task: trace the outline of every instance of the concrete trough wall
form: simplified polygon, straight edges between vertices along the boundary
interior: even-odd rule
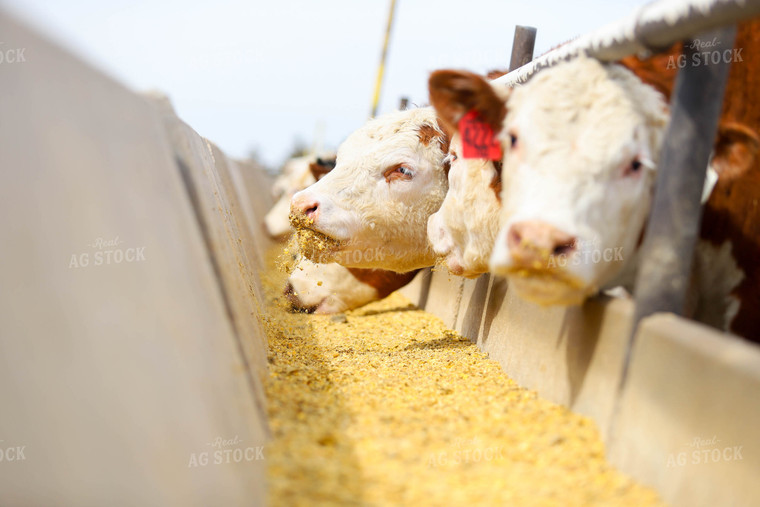
[[[148,100],[128,90],[0,12],[0,29],[5,47],[25,47],[25,62],[0,67],[0,213],[4,217],[0,229],[0,448],[0,505],[260,505],[265,502],[265,444],[269,435],[261,381],[266,372],[265,336],[258,313],[263,303],[258,275],[266,245],[256,218],[271,204],[268,179],[258,167],[232,161],[176,117],[164,100]]]
[[[626,299],[598,297],[579,307],[541,307],[517,298],[505,280],[485,275],[473,280],[463,280],[438,270],[416,279],[401,292],[452,326],[500,363],[507,374],[526,387],[536,390],[540,395],[593,419],[600,429],[611,463],[641,482],[656,488],[668,503],[678,506],[755,505],[760,497],[760,438],[756,429],[760,426],[760,347],[671,314],[659,314],[646,319],[637,334],[628,381],[619,393],[626,345],[633,317],[633,302]]]

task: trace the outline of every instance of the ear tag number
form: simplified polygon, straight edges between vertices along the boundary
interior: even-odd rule
[[[475,158],[501,161],[502,157],[501,145],[495,137],[493,131],[490,126],[482,121],[477,111],[471,110],[462,117],[459,123],[459,130],[462,141],[462,156],[465,158]]]

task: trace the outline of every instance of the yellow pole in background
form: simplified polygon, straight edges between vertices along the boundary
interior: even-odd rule
[[[391,29],[395,10],[396,0],[391,0],[391,4],[388,19],[385,36],[382,53],[377,75],[373,99],[371,117],[375,117],[377,113],[383,78]]]

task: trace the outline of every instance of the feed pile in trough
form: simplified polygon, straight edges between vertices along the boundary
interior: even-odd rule
[[[265,451],[270,504],[275,506],[312,505],[611,505],[661,505],[657,494],[616,471],[605,461],[603,445],[593,421],[541,399],[506,376],[496,362],[488,359],[474,344],[444,326],[439,319],[418,309],[398,293],[337,317],[290,313],[281,292],[285,274],[271,268],[264,276],[269,292],[267,318],[269,375],[266,386],[273,439]]]

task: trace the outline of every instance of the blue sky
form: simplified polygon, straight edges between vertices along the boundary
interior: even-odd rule
[[[390,0],[258,1],[225,0],[203,3],[151,0],[4,0],[1,5],[136,91],[155,89],[168,93],[180,117],[231,155],[242,158],[255,147],[270,166],[280,165],[297,137],[310,145],[319,131],[326,148],[334,148],[368,118]],[[507,67],[515,24],[537,26],[536,55],[562,42],[625,16],[645,2],[641,0],[511,1],[398,0],[379,113],[395,110],[402,95],[418,105],[427,103],[427,75],[437,68],[462,68],[478,72]]]

